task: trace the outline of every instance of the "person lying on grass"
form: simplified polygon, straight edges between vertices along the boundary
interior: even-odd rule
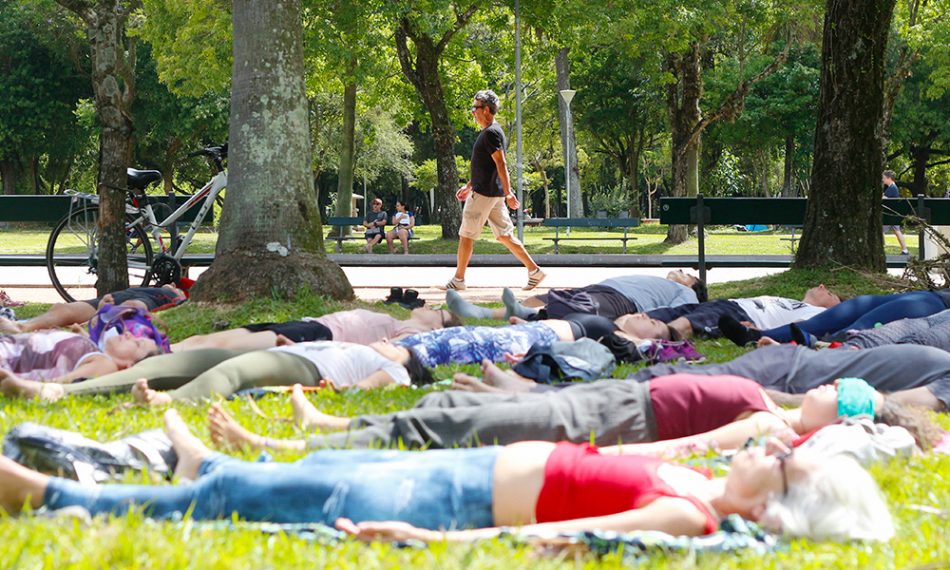
[[[597,303],[590,312],[613,320],[625,314],[648,311],[662,307],[674,307],[686,304],[694,304],[709,301],[705,283],[697,277],[676,270],[669,273],[666,278],[644,275],[629,275],[609,278],[593,285],[559,291],[569,297],[580,294]],[[503,308],[482,307],[465,301],[459,293],[450,289],[445,292],[448,309],[460,317],[502,320],[508,321],[512,316],[527,320],[542,320],[548,318],[561,318],[567,314],[579,310],[558,302],[555,295],[547,294],[531,296],[521,303],[510,289],[504,288],[502,296]]]
[[[621,330],[635,337],[669,340],[688,338],[695,334],[716,337],[721,336],[719,326],[720,318],[727,317],[762,328],[772,328],[820,315],[828,309],[840,305],[841,297],[821,284],[808,290],[801,301],[782,297],[768,296],[715,300],[704,303],[654,309],[647,312],[627,315],[617,318],[615,322]]]
[[[176,475],[191,482],[168,486],[138,485],[87,485],[41,474],[0,457],[0,507],[13,514],[23,509],[81,507],[93,514],[123,514],[130,508],[141,508],[147,516],[160,520],[188,515],[195,520],[239,518],[251,521],[328,524],[364,540],[472,541],[500,536],[509,526],[524,525],[514,532],[532,533],[589,530],[619,531],[656,530],[675,535],[705,535],[717,530],[720,518],[735,513],[790,536],[840,540],[888,540],[893,534],[893,521],[874,481],[854,460],[846,457],[823,458],[774,443],[770,455],[764,447],[753,447],[735,454],[727,477],[711,478],[693,469],[644,455],[615,455],[616,451],[571,443],[525,442],[503,447],[423,451],[327,450],[312,453],[294,463],[243,462],[211,451],[190,432],[175,410],[165,413],[166,431],[178,456]]]
[[[0,333],[12,334],[27,333],[82,324],[90,320],[103,305],[109,304],[141,308],[142,310],[152,313],[179,305],[188,299],[183,291],[171,285],[160,287],[135,287],[115,292],[90,300],[54,304],[45,312],[30,319],[15,321],[0,317]]]
[[[230,350],[200,349],[181,352],[150,359],[131,369],[73,385],[37,385],[9,375],[0,385],[6,394],[57,400],[66,395],[111,393],[130,390],[139,402],[161,406],[172,401],[196,401],[217,395],[228,397],[243,389],[299,383],[310,386],[328,385],[343,388],[373,388],[394,384],[431,384],[432,378],[427,368],[449,363],[479,363],[484,357],[498,362],[525,353],[536,343],[546,346],[560,340],[569,341],[584,337],[615,339],[609,346],[625,354],[636,354],[634,342],[612,335],[613,324],[609,320],[593,315],[580,315],[574,320],[553,320],[502,327],[455,327],[418,334],[393,342],[383,341],[364,346],[332,341],[294,343],[285,339],[283,346],[245,353]],[[158,390],[173,390],[163,394]]]
[[[360,448],[403,446],[410,448],[446,448],[487,444],[506,444],[529,440],[591,442],[600,445],[622,443],[625,451],[662,454],[712,449],[735,450],[750,437],[775,436],[788,443],[806,434],[850,416],[869,415],[879,422],[907,428],[922,449],[929,449],[941,433],[928,417],[897,404],[859,379],[846,379],[810,390],[798,408],[780,409],[765,390],[751,380],[733,376],[697,376],[686,373],[653,379],[644,383],[613,381],[574,385],[556,392],[541,394],[498,394],[451,392],[434,392],[423,397],[412,409],[388,414],[359,416],[352,418],[334,416],[320,412],[306,399],[300,386],[294,386],[291,401],[295,421],[305,429],[344,430],[339,433],[315,435],[303,440],[275,440],[247,431],[216,404],[209,409],[211,439],[223,446],[255,449],[270,448],[299,450],[348,446]],[[460,373],[458,380],[479,382]]]
[[[866,295],[847,300],[816,316],[795,322],[793,328],[789,322],[778,326],[763,326],[758,323],[753,327],[745,325],[732,316],[723,315],[718,324],[722,334],[740,346],[756,342],[763,336],[784,343],[795,341],[801,345],[813,345],[816,337],[844,335],[848,330],[865,330],[900,319],[926,317],[950,308],[950,288],[933,291],[914,291],[889,295]]]

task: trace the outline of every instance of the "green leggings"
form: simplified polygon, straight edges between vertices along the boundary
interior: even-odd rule
[[[193,401],[209,398],[216,394],[226,398],[243,389],[265,386],[288,385],[299,383],[309,386],[317,385],[321,377],[315,365],[305,358],[287,352],[262,350],[249,352],[219,349],[198,349],[183,352],[151,357],[125,370],[83,382],[64,385],[65,393],[73,395],[105,394],[128,391],[139,378],[146,378],[151,388],[158,390],[172,390],[170,394],[174,400]]]

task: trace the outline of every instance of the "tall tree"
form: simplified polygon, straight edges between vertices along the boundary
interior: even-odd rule
[[[127,34],[126,26],[131,15],[140,5],[139,0],[56,0],[59,4],[78,15],[85,24],[91,50],[91,75],[95,102],[101,128],[99,168],[97,190],[100,199],[98,225],[99,236],[97,292],[102,295],[129,287],[125,224],[126,172],[131,158],[133,124],[131,108],[135,95],[135,78],[136,40]]]
[[[193,296],[199,300],[238,300],[259,295],[291,297],[304,288],[335,298],[352,298],[352,289],[341,269],[326,258],[310,172],[311,147],[304,81],[302,26],[299,0],[277,0],[261,3],[250,0],[234,0],[232,4],[233,55],[228,196],[223,209],[215,261],[194,287]]]
[[[436,155],[439,185],[436,195],[436,207],[440,212],[443,238],[457,238],[461,210],[454,196],[459,184],[459,174],[456,167],[455,154],[456,130],[447,104],[440,65],[449,43],[468,24],[480,4],[453,2],[434,13],[423,13],[400,9],[395,35],[396,48],[401,68],[406,78],[418,93],[429,116]]]
[[[823,36],[819,107],[811,186],[802,236],[795,263],[798,268],[836,263],[883,272],[885,265],[881,224],[881,203],[882,137],[884,57],[895,0],[827,0]]]

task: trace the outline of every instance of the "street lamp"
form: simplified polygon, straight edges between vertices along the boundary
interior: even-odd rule
[[[576,90],[568,89],[559,90],[560,94],[565,103],[565,111],[566,119],[564,145],[565,179],[567,198],[567,219],[572,217],[570,184],[571,154],[569,146],[571,130],[571,117],[570,104],[576,93]],[[567,230],[570,235],[570,225]]]

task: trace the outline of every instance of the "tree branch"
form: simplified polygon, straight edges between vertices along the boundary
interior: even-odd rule
[[[413,37],[409,28],[410,24],[406,18],[401,18],[395,33],[396,49],[401,68],[404,74],[417,90],[421,90],[421,84],[417,69],[413,65],[412,59],[407,40],[408,38]]]
[[[929,168],[945,164],[950,164],[950,159],[945,159],[947,160],[943,160],[932,163],[926,164],[925,168]]]
[[[464,12],[460,14],[455,7],[456,22],[442,37],[436,46],[436,53],[440,55],[453,36],[465,26],[476,11],[477,4],[473,4]]]

